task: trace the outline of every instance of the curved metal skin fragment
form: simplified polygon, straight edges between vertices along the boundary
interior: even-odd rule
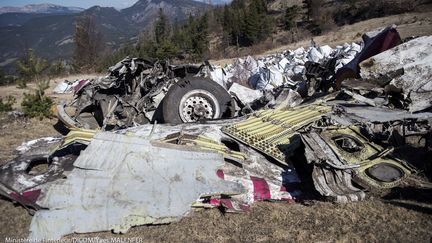
[[[365,194],[361,189],[354,186],[351,181],[352,178],[350,170],[348,169],[358,167],[358,165],[352,166],[353,165],[348,165],[339,159],[338,157],[325,141],[315,132],[311,132],[300,135],[305,146],[305,154],[306,158],[309,163],[314,163],[314,168],[312,173],[312,177],[316,190],[322,195],[328,197],[337,202],[359,201],[365,199]]]
[[[328,144],[338,155],[346,163],[350,165],[359,165],[359,167],[353,169],[354,173],[354,181],[369,189],[381,190],[391,188],[397,186],[406,178],[410,175],[413,169],[405,162],[389,155],[393,149],[389,148],[385,149],[377,144],[370,142],[364,137],[362,135],[358,126],[349,126],[351,127],[340,128],[333,130],[329,129],[321,133],[321,137],[328,142]],[[390,164],[400,170],[402,175],[400,178],[394,178],[395,180],[390,182],[386,181],[381,181],[373,178],[366,173],[367,169],[380,164]],[[334,138],[341,136],[355,138],[358,142],[362,144],[362,149],[356,152],[348,151],[342,148],[336,143]]]
[[[320,132],[314,131],[310,131],[301,135],[305,148],[305,154],[309,163],[314,163],[314,169],[312,175],[315,186],[318,192],[324,196],[329,197],[338,202],[343,202],[363,200],[365,196],[363,189],[353,185],[351,181],[355,181],[358,184],[367,189],[376,190],[382,190],[394,187],[398,185],[411,174],[411,169],[407,164],[400,160],[388,156],[392,149],[384,149],[378,145],[367,141],[360,133],[359,128],[354,126],[341,128],[336,126],[328,127]],[[374,173],[370,173],[371,168],[382,167]],[[400,173],[396,176],[394,175],[396,170]]]
[[[71,130],[68,135],[62,138],[43,138],[31,141],[24,144],[17,149],[19,153],[18,157],[11,161],[0,167],[0,194],[12,200],[22,204],[25,207],[30,207],[36,209],[41,208],[36,202],[42,188],[46,183],[57,180],[63,177],[67,171],[73,170],[73,162],[80,152],[90,141],[95,133],[95,131],[85,130]],[[44,164],[46,168],[33,170],[33,167],[39,166]]]
[[[79,129],[71,129],[67,135],[64,138],[62,142],[59,146],[59,149],[67,146],[74,143],[80,143],[88,145],[90,143],[97,131],[93,130]]]
[[[351,181],[352,177],[349,171],[341,170],[334,169],[330,167],[320,166],[315,166],[312,173],[313,183],[314,181],[315,189],[322,195],[328,197],[333,200],[340,203],[344,203],[352,201],[359,201],[364,200],[366,195],[363,190],[354,186]]]
[[[240,184],[222,180],[215,173],[219,167],[224,164],[222,154],[191,148],[179,145],[166,144],[162,147],[146,139],[131,135],[125,135],[110,133],[98,133],[88,147],[74,163],[75,168],[69,175],[67,180],[58,180],[44,188],[38,202],[42,207],[50,209],[37,211],[30,227],[30,239],[58,239],[64,235],[72,233],[94,232],[114,229],[124,233],[133,225],[170,222],[178,219],[190,211],[192,203],[203,196],[220,195],[236,195],[244,192],[244,188]]]
[[[49,181],[53,180],[59,176],[63,171],[60,164],[56,161],[50,161],[49,157],[53,149],[62,141],[58,138],[47,137],[31,141],[24,144],[17,149],[19,153],[18,157],[11,161],[0,167],[0,194],[10,199],[18,202],[26,206],[34,208],[39,208],[35,201],[40,192],[38,186]],[[33,164],[43,162],[51,165],[42,173],[30,174]]]
[[[65,105],[53,105],[51,109],[52,113],[68,128],[78,128],[79,126],[79,124],[75,121],[66,113],[65,109]]]

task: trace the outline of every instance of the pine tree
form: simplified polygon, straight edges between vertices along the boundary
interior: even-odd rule
[[[5,80],[6,80],[6,75],[2,67],[0,67],[0,85],[3,85],[7,83]]]
[[[49,66],[48,62],[44,59],[40,58],[36,55],[32,49],[28,49],[28,50],[24,57],[17,61],[16,68],[19,75],[18,86],[18,87],[23,88],[27,87],[26,86],[27,82],[32,81],[38,81],[42,74]]]
[[[194,33],[190,33],[193,35],[193,43],[194,53],[196,57],[200,59],[204,57],[207,53],[208,49],[208,18],[209,18],[208,14],[204,14],[198,21],[199,21],[196,25],[196,30]]]
[[[155,40],[157,44],[160,44],[168,38],[170,31],[169,26],[169,22],[166,16],[163,12],[162,8],[160,8],[159,11],[158,19],[155,23],[154,26],[154,30]]]
[[[86,71],[94,68],[96,63],[100,56],[101,50],[104,50],[102,39],[102,33],[97,29],[96,23],[95,16],[91,15],[83,15],[78,17],[77,17],[75,25],[75,34],[74,38],[75,42],[74,63],[76,69],[80,71]]]
[[[252,45],[257,43],[265,39],[269,36],[271,28],[271,20],[269,16],[268,16],[266,4],[264,0],[252,0],[248,8],[247,14],[246,14],[244,23],[242,31],[244,38],[244,45]]]
[[[245,12],[244,14],[245,9],[235,8],[232,11],[232,22],[231,33],[232,43],[236,45],[238,48],[242,43],[242,39],[244,35],[244,30],[243,30],[245,23]]]
[[[294,6],[290,7],[287,7],[285,11],[284,18],[284,26],[285,30],[289,30],[296,26],[296,22],[295,22],[300,10],[298,6]]]
[[[243,32],[245,39],[245,41],[246,45],[250,45],[255,44],[258,40],[260,29],[260,17],[258,12],[256,8],[255,8],[252,3],[251,6],[248,10],[247,16],[246,16],[245,20],[245,24],[242,32]]]
[[[54,77],[59,76],[65,73],[65,68],[64,61],[62,60],[58,60],[55,62],[51,63],[51,65],[49,69],[49,76]]]

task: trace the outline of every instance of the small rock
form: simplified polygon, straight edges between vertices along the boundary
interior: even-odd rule
[[[23,117],[24,115],[24,113],[20,111],[14,110],[16,111],[11,111],[7,113],[8,116],[12,118],[16,119],[20,117]]]

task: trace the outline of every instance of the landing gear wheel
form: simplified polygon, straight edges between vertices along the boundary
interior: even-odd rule
[[[165,123],[178,124],[180,123],[195,122],[202,120],[208,120],[222,118],[227,118],[232,116],[231,107],[231,97],[227,91],[221,86],[215,82],[204,78],[190,77],[180,81],[172,86],[170,88],[163,101],[163,119]]]

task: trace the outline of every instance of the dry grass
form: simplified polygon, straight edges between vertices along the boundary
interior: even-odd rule
[[[49,88],[45,92],[46,95],[50,97],[55,101],[62,101],[67,100],[72,98],[72,95],[68,94],[54,94],[52,91],[58,84],[66,79],[71,81],[78,80],[94,78],[98,76],[105,75],[103,74],[97,74],[94,73],[90,74],[83,74],[73,75],[66,77],[60,77],[51,79],[49,84]],[[33,93],[36,89],[36,83],[28,83],[26,88],[22,89],[19,88],[15,85],[0,86],[0,98],[6,97],[10,95],[14,96],[16,98],[16,102],[12,108],[20,110],[19,109],[25,93]]]
[[[310,206],[298,204],[293,204],[262,202],[253,205],[251,212],[238,214],[222,214],[217,210],[205,210],[193,213],[179,222],[161,226],[139,227],[134,228],[127,234],[119,237],[139,237],[151,242],[244,242],[333,242],[366,242],[370,241],[377,242],[429,242],[432,235],[432,216],[427,213],[411,210],[385,202],[377,200],[371,200],[363,202],[346,204],[337,204],[322,202],[317,202]],[[114,236],[110,233],[96,233],[83,235],[73,235],[68,237],[96,237],[105,238]],[[429,204],[429,213],[431,209]]]

